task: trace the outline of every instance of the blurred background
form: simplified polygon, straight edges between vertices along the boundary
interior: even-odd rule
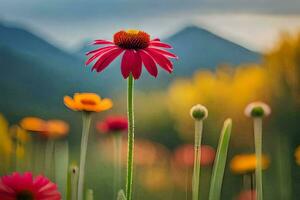
[[[63,96],[79,92],[95,92],[114,101],[114,106],[112,110],[94,115],[88,152],[87,173],[87,187],[94,190],[95,199],[112,199],[113,194],[112,149],[112,138],[97,131],[95,124],[107,115],[120,114],[126,115],[126,81],[122,79],[120,71],[120,60],[116,61],[101,74],[92,73],[84,64],[86,52],[94,48],[89,45],[93,39],[112,39],[113,33],[121,29],[141,29],[159,38],[175,47],[172,51],[179,56],[179,60],[174,62],[174,73],[170,75],[161,70],[157,79],[148,76],[144,69],[141,80],[136,81],[135,105],[136,113],[136,162],[134,195],[136,199],[179,200],[191,198],[191,181],[193,153],[190,149],[193,142],[193,122],[189,115],[189,108],[198,102],[208,107],[209,116],[204,125],[203,144],[208,146],[207,159],[203,161],[203,168],[201,178],[201,193],[203,200],[207,198],[213,159],[223,121],[228,117],[233,118],[233,129],[222,193],[222,199],[248,199],[239,193],[249,189],[242,175],[237,175],[230,170],[230,161],[235,155],[254,152],[252,121],[244,116],[244,108],[249,102],[261,100],[269,104],[273,113],[265,120],[263,138],[263,152],[270,158],[270,163],[264,174],[264,189],[265,199],[298,199],[300,183],[299,153],[295,155],[295,149],[300,143],[300,2],[296,0],[224,0],[153,0],[69,1],[16,0],[12,1],[0,0],[0,113],[0,165],[1,175],[15,170],[15,160],[22,160],[22,170],[32,170],[30,157],[26,145],[36,135],[28,133],[25,138],[16,137],[16,126],[23,117],[33,116],[45,119],[60,119],[65,121],[71,126],[67,137],[57,141],[65,154],[68,143],[70,155],[69,163],[78,163],[81,128],[81,114],[67,110],[63,104]],[[126,138],[124,134],[124,160],[126,153]]]

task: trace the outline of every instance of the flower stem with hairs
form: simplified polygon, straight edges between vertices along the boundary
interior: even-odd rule
[[[194,167],[192,183],[192,199],[194,200],[198,200],[199,198],[199,192],[200,174],[200,169],[201,151],[201,142],[203,125],[203,121],[201,120],[195,120],[195,135],[194,154]]]
[[[84,194],[84,180],[85,166],[87,149],[89,133],[89,131],[91,120],[91,114],[88,112],[83,112],[83,122],[82,137],[81,142],[80,157],[80,161],[78,179],[78,200],[83,200]]]
[[[126,187],[126,198],[127,200],[131,200],[132,198],[132,192],[133,172],[133,164],[134,144],[134,121],[133,100],[134,86],[134,82],[132,74],[130,74],[128,78],[128,83],[127,98],[127,102],[128,122],[128,138],[127,157],[127,168]]]

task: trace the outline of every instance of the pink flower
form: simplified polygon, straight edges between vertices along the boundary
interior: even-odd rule
[[[120,116],[109,116],[103,121],[97,123],[97,128],[100,132],[107,133],[111,133],[126,132],[128,128],[128,122],[126,117]]]
[[[61,196],[57,188],[57,185],[53,183],[44,176],[38,176],[33,178],[31,172],[26,172],[23,174],[17,173],[19,172],[15,172],[11,175],[3,176],[0,181],[0,199],[3,200],[61,200]]]
[[[121,54],[124,52],[121,63],[121,73],[125,79],[131,74],[133,75],[134,79],[138,79],[142,72],[142,65],[144,65],[146,69],[152,76],[157,77],[158,73],[157,64],[163,69],[170,73],[173,71],[173,64],[168,58],[176,58],[178,57],[174,54],[160,48],[173,48],[167,44],[162,42],[158,39],[150,40],[150,35],[145,32],[137,30],[130,30],[126,31],[122,30],[114,34],[113,42],[105,40],[95,40],[93,44],[96,45],[107,45],[104,47],[102,47],[87,53],[87,56],[90,56],[86,62],[86,65],[88,65],[96,59],[98,59],[93,66],[92,70],[99,72],[103,71],[107,66]]]
[[[175,163],[181,166],[184,166],[193,167],[194,163],[194,145],[190,144],[184,144],[176,149],[174,155]],[[215,157],[215,151],[211,146],[207,145],[201,145],[201,157],[200,162],[202,166],[207,166],[211,165],[214,161]]]

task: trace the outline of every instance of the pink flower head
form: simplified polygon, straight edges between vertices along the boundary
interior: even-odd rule
[[[3,200],[61,200],[61,196],[57,188],[57,185],[51,182],[50,180],[43,176],[38,176],[33,178],[31,172],[26,172],[23,174],[17,173],[19,172],[15,172],[11,175],[3,176],[0,181],[0,199]]]
[[[191,167],[193,167],[194,163],[194,145],[188,144],[184,144],[176,149],[175,152],[175,162],[179,165]],[[201,145],[201,155],[200,162],[202,166],[208,166],[214,162],[215,156],[215,151],[211,146],[207,145]]]
[[[109,116],[103,121],[97,123],[97,128],[100,132],[107,133],[112,133],[123,132],[127,131],[128,127],[128,121],[126,117],[122,116]]]
[[[163,69],[170,73],[173,71],[173,63],[169,59],[178,57],[174,54],[160,48],[173,48],[167,44],[162,42],[158,39],[150,40],[150,35],[145,32],[137,30],[128,30],[126,31],[122,30],[114,34],[113,41],[101,40],[95,40],[93,44],[96,45],[105,45],[105,46],[89,52],[85,55],[89,56],[88,60],[86,61],[86,65],[88,65],[92,62],[97,59],[97,60],[93,66],[92,70],[99,72],[103,71],[111,62],[124,52],[121,63],[121,72],[125,80],[131,73],[135,80],[139,78],[142,72],[142,65],[144,65],[146,69],[152,76],[157,77],[158,73],[157,64]]]

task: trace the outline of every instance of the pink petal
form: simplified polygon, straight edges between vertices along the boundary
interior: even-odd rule
[[[106,40],[95,40],[93,44],[96,45],[110,44],[115,44],[113,42]]]
[[[106,47],[102,48],[96,53],[88,59],[85,63],[85,65],[88,65],[98,57],[99,57],[103,54],[111,50],[119,48],[115,46],[108,46],[110,47]]]
[[[109,46],[103,47],[90,51],[86,53],[87,56],[91,54],[97,53],[99,51],[103,51],[101,50],[107,49],[113,47],[118,47],[115,45],[111,45],[113,46]]]
[[[140,54],[137,52],[133,53],[135,54],[135,61],[133,65],[132,74],[134,78],[134,79],[138,79],[140,76],[142,72],[142,60]]]
[[[150,74],[155,77],[157,77],[158,71],[155,63],[153,59],[146,51],[142,50],[140,50],[139,53],[141,57],[145,67]]]
[[[167,48],[171,48],[173,47],[168,44],[162,42],[156,41],[151,41],[150,44],[150,48],[151,46],[158,47]]]
[[[148,49],[144,50],[147,51],[152,57],[155,61],[157,63],[164,69],[170,73],[173,71],[173,65],[171,61],[163,55],[154,51]]]
[[[126,79],[129,75],[133,68],[134,64],[136,60],[135,57],[136,57],[134,51],[135,50],[126,50],[122,58],[121,65],[121,72],[124,78]]]
[[[102,55],[99,59],[95,64],[92,69],[92,70],[96,69],[97,72],[100,72],[104,70],[112,61],[124,51],[123,49],[117,48],[118,49],[114,49]]]
[[[158,38],[155,38],[149,42],[156,41],[160,41],[160,39]]]
[[[178,59],[178,57],[174,54],[167,51],[161,49],[148,47],[150,49],[156,51],[161,54],[165,55],[165,56]]]

